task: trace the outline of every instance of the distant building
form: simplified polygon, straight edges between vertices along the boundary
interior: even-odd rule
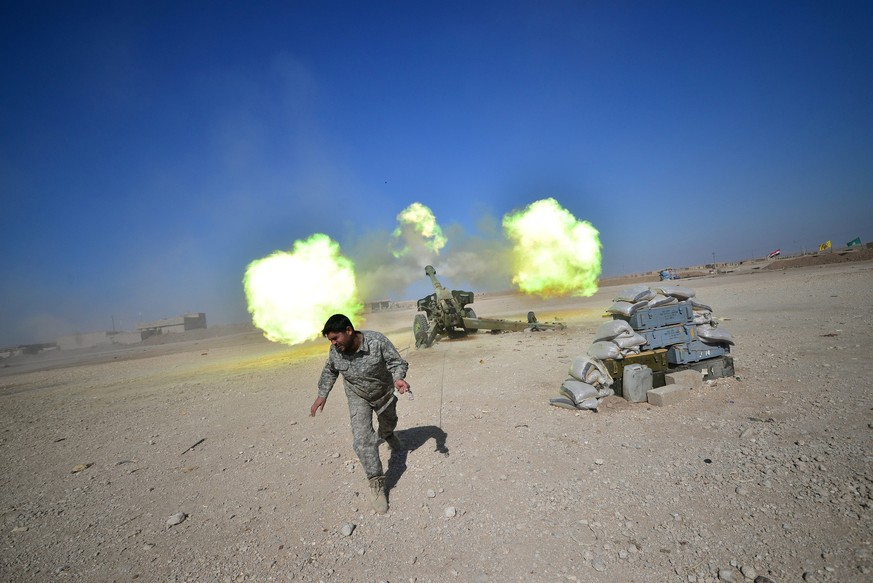
[[[102,344],[134,344],[140,342],[143,338],[140,332],[126,332],[100,331],[102,332],[76,333],[58,337],[56,343],[59,349],[64,350],[93,347]]]
[[[370,302],[364,304],[364,312],[373,312],[382,311],[386,310],[391,309],[392,303],[390,300],[383,300]]]
[[[21,355],[23,352],[23,348],[15,346],[17,347],[8,347],[0,349],[0,359],[10,358],[9,357]]]
[[[105,331],[85,333],[76,333],[59,337],[56,342],[57,348],[64,350],[93,347],[103,344],[136,344],[149,337],[158,334],[181,332],[201,328],[206,328],[206,313],[190,313],[179,317],[138,324],[136,332]]]
[[[13,347],[8,347],[0,348],[0,359],[4,359],[15,356],[26,355],[33,355],[49,351],[54,351],[59,349],[59,346],[55,343],[37,343],[35,344],[20,345]]]
[[[161,319],[156,321],[138,324],[136,329],[140,332],[142,340],[154,335],[170,333],[178,333],[190,330],[206,328],[206,314],[201,312],[199,313],[190,313],[174,318]]]

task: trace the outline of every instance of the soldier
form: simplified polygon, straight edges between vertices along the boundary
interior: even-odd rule
[[[329,394],[339,375],[343,375],[345,392],[348,400],[353,438],[353,447],[360,460],[369,481],[372,507],[379,514],[387,512],[388,506],[382,462],[378,453],[379,438],[383,439],[392,450],[401,450],[405,447],[394,433],[397,421],[395,389],[401,394],[409,391],[409,384],[404,380],[409,366],[388,338],[378,332],[366,330],[356,331],[348,317],[336,313],[328,319],[321,333],[330,341],[332,346],[318,382],[318,396],[310,409],[310,416],[315,416],[317,411],[323,409]],[[378,422],[378,439],[373,427],[372,415],[375,410]]]

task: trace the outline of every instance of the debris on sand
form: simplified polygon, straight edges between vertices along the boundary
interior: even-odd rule
[[[180,524],[186,520],[188,516],[185,512],[178,512],[169,517],[166,522],[166,526],[168,529],[176,525]]]

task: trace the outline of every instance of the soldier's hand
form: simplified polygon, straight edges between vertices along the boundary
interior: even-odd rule
[[[410,386],[407,381],[403,379],[399,379],[394,382],[395,389],[401,394],[404,394],[409,390]]]
[[[319,395],[316,399],[311,408],[310,412],[310,416],[315,416],[317,411],[322,410],[326,402],[326,397],[320,397]]]

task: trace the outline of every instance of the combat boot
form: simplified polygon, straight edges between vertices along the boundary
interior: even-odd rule
[[[393,434],[384,440],[393,451],[404,451],[406,448],[404,444],[397,435],[392,433]]]
[[[387,512],[388,508],[388,503],[385,488],[385,478],[384,474],[379,476],[375,476],[369,479],[371,504],[376,513],[383,514]]]

